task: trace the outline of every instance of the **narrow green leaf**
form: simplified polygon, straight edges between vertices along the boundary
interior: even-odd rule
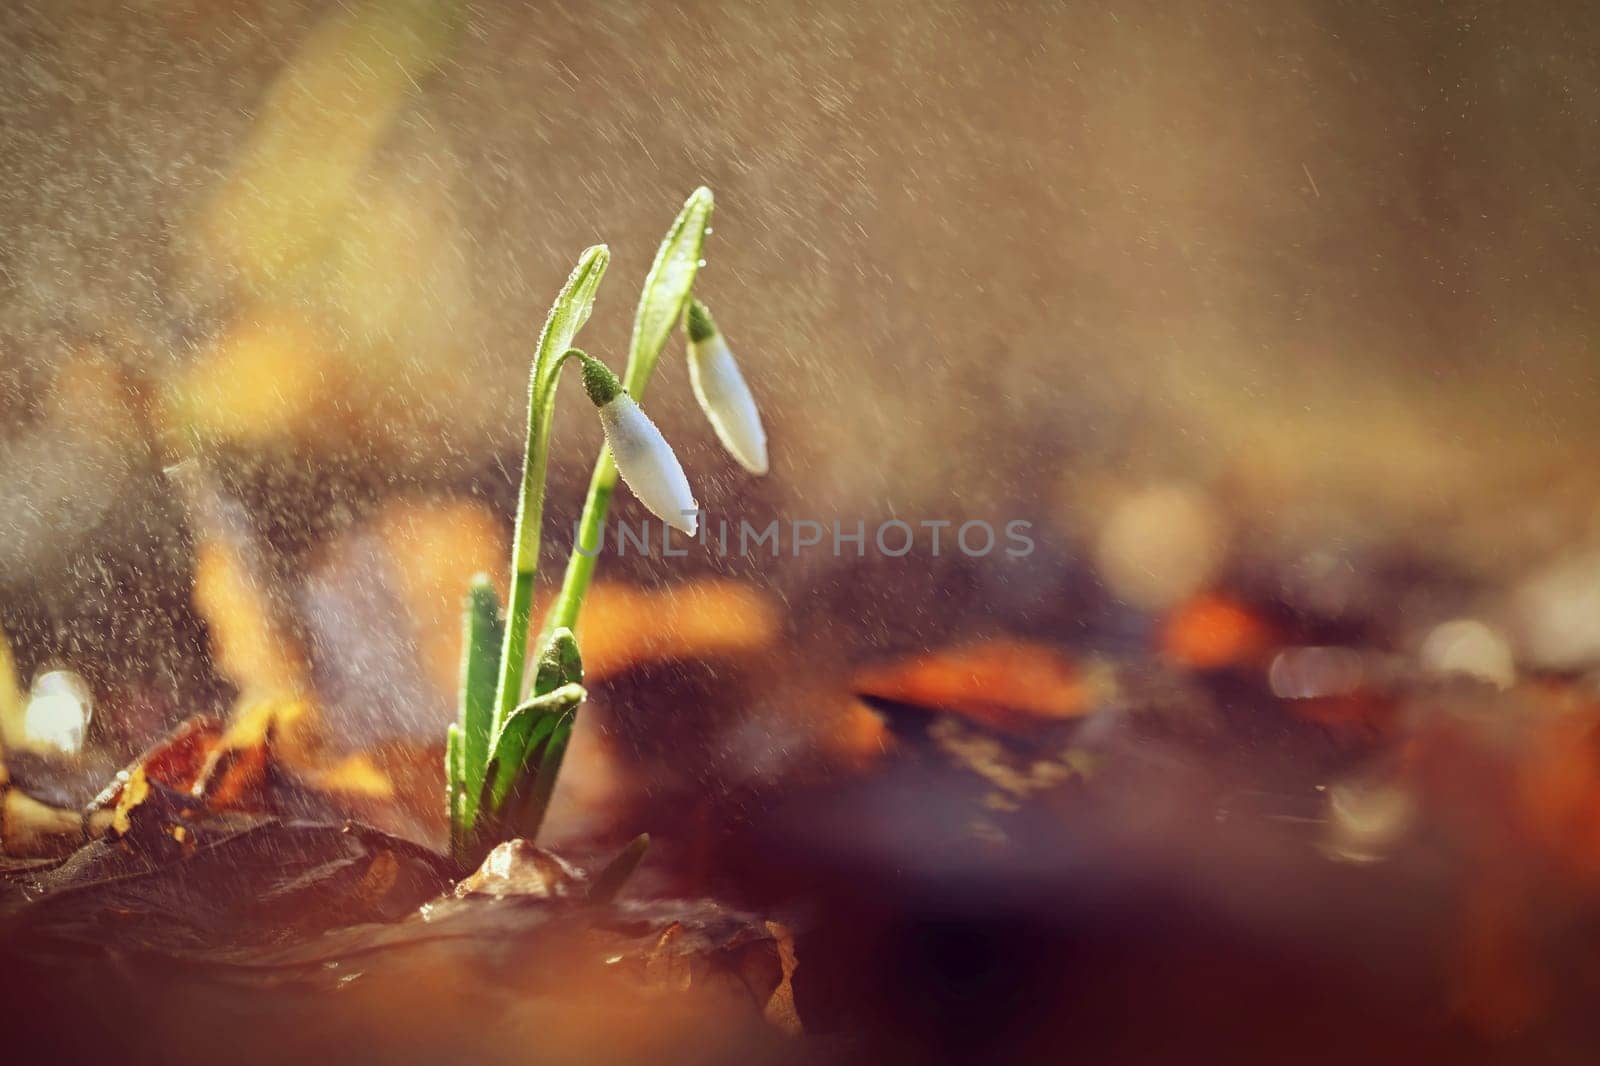
[[[470,831],[475,820],[493,727],[496,690],[504,628],[498,596],[486,576],[480,575],[474,578],[465,601],[463,616],[463,649],[460,688],[459,724],[462,735],[462,794],[460,815],[463,831]]]
[[[445,759],[446,781],[446,803],[450,837],[450,851],[452,856],[459,858],[462,844],[469,828],[463,818],[462,802],[465,791],[463,776],[463,735],[459,723],[452,723],[448,726]]]
[[[712,191],[702,185],[691,194],[663,240],[645,281],[635,318],[624,384],[635,399],[639,399],[667,342],[680,319],[702,260],[705,238],[714,205]]]
[[[559,356],[573,346],[574,339],[590,317],[599,286],[609,263],[609,251],[606,245],[595,245],[585,250],[553,303],[539,337],[535,354],[535,366],[543,376],[552,372]],[[535,384],[542,385],[542,380],[536,380]]]

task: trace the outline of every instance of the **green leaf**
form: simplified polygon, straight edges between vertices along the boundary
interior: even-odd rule
[[[709,189],[702,186],[691,194],[663,240],[645,282],[636,313],[624,383],[635,399],[639,399],[671,334],[678,324],[702,260],[704,242],[713,209],[713,196]]]
[[[477,862],[495,843],[518,836],[533,839],[537,834],[554,787],[575,720],[577,709],[586,695],[580,685],[570,684],[531,700],[516,708],[497,740],[480,797],[479,821],[464,850],[472,852],[467,858]]]
[[[546,694],[535,697],[513,709],[495,740],[480,799],[483,807],[496,812],[502,811],[510,794],[522,779],[537,773],[543,765],[546,748],[564,721],[568,732],[577,708],[587,695],[579,684],[565,684]]]
[[[496,690],[504,628],[498,596],[486,576],[480,575],[473,580],[466,599],[463,616],[463,651],[460,690],[459,723],[462,739],[461,801],[458,816],[463,837],[471,830],[476,816],[493,727]]]
[[[563,685],[572,684],[581,684],[583,680],[583,669],[579,647],[574,634],[569,628],[561,627],[551,633],[541,653],[536,670],[533,692],[535,696],[542,696]]]
[[[553,303],[539,337],[535,353],[535,388],[542,390],[549,375],[553,374],[560,356],[573,346],[574,339],[590,316],[599,286],[609,262],[609,251],[606,245],[595,245],[585,250]]]
[[[507,797],[501,813],[501,820],[508,836],[524,837],[531,840],[537,837],[554,790],[575,721],[576,707],[556,719],[538,749],[525,752],[524,773],[517,779]]]

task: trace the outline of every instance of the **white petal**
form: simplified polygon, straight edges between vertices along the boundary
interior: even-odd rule
[[[692,385],[697,398],[722,443],[738,462],[753,474],[762,475],[768,471],[767,441],[760,415],[751,391],[743,378],[723,336],[718,332],[700,342],[691,342],[689,346],[689,362]]]
[[[692,536],[696,532],[698,506],[681,465],[659,430],[631,397],[624,392],[598,411],[615,465],[629,488],[646,508],[670,525]]]

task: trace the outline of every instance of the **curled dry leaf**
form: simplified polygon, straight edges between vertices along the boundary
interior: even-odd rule
[[[150,798],[153,788],[173,797],[185,796],[194,785],[223,730],[214,720],[198,716],[188,719],[117,774],[104,790],[80,811],[53,806],[30,796],[9,780],[0,761],[0,786],[4,807],[4,823],[0,827],[0,855],[51,858],[65,856],[95,834],[109,830],[117,835],[129,831],[133,810]]]
[[[124,950],[171,956],[226,956],[247,946],[293,942],[346,924],[397,920],[448,886],[448,865],[434,853],[365,827],[295,822],[254,815],[224,815],[183,825],[148,816],[150,800],[130,812],[130,829],[122,839],[94,839],[63,860],[12,880],[10,893],[0,898],[0,915],[15,920],[17,930],[48,951],[51,944],[65,948],[113,944]]]
[[[772,936],[777,950],[780,978],[764,1008],[764,1015],[768,1022],[787,1034],[793,1036],[801,1035],[803,1027],[795,1000],[793,985],[793,978],[798,966],[798,956],[792,933],[780,923],[768,921],[763,926]]]
[[[521,838],[501,843],[491,850],[477,870],[456,885],[453,894],[458,900],[475,896],[498,898],[513,896],[543,899],[561,899],[586,895],[587,875],[558,856]]]
[[[199,781],[217,744],[223,739],[223,726],[213,718],[192,715],[139,756],[128,769],[141,768],[148,778],[176,791],[187,792],[194,788]]]

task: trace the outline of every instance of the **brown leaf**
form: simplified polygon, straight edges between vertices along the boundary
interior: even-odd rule
[[[524,839],[514,839],[500,844],[491,850],[477,870],[456,885],[454,894],[459,900],[477,896],[499,899],[510,896],[550,899],[587,896],[586,875],[554,854]]]
[[[1394,738],[1399,730],[1400,701],[1392,695],[1369,688],[1361,688],[1349,693],[1321,697],[1287,700],[1286,704],[1295,716],[1321,726],[1337,735],[1365,742],[1374,742]]]
[[[763,924],[773,938],[776,945],[781,971],[781,979],[768,1000],[762,1014],[771,1025],[792,1036],[802,1035],[803,1028],[795,1000],[793,988],[793,977],[798,965],[798,958],[793,936],[785,926],[773,921],[767,921]]]
[[[185,720],[135,760],[133,766],[140,767],[148,778],[177,791],[189,791],[199,779],[214,748],[222,738],[223,729],[215,719],[196,715]]]

